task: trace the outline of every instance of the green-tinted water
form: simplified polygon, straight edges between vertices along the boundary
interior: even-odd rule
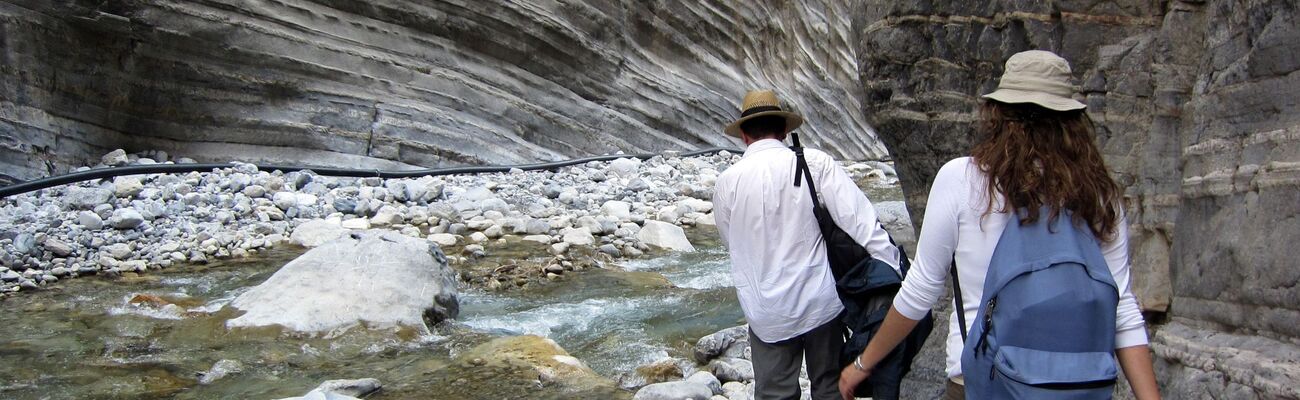
[[[482,367],[460,361],[454,356],[498,336],[534,334],[551,338],[602,375],[627,385],[639,383],[633,368],[667,356],[689,357],[689,346],[702,335],[743,322],[730,285],[725,253],[707,239],[716,233],[697,229],[692,235],[702,251],[630,262],[627,268],[592,269],[567,275],[564,279],[504,293],[462,288],[462,313],[456,322],[435,328],[430,336],[407,331],[373,331],[359,328],[320,337],[286,334],[276,329],[226,330],[223,323],[236,313],[224,306],[230,299],[261,282],[304,249],[286,248],[265,252],[254,259],[236,260],[119,278],[87,277],[60,282],[54,289],[0,299],[0,357],[0,398],[273,398],[302,395],[323,380],[371,377],[384,382],[384,390],[370,398],[601,398],[631,396],[619,390],[577,392],[538,381],[526,371],[512,366]],[[201,375],[222,359],[237,361],[243,368],[209,384],[200,384]]]
[[[608,268],[569,273],[561,280],[528,285],[520,289],[497,292],[462,287],[460,316],[456,322],[435,327],[431,335],[418,335],[414,330],[394,331],[350,330],[320,337],[285,334],[276,329],[225,330],[223,323],[235,314],[224,305],[249,287],[259,284],[304,249],[285,246],[251,258],[175,268],[119,278],[87,277],[62,281],[49,290],[0,298],[0,399],[74,398],[275,398],[301,395],[328,379],[378,378],[385,388],[371,399],[499,399],[630,398],[630,392],[608,387],[576,391],[537,378],[531,369],[513,364],[481,364],[455,357],[495,337],[528,334],[547,336],[602,375],[624,386],[639,384],[634,368],[665,357],[690,358],[690,347],[701,336],[744,322],[730,282],[729,264],[712,228],[689,229],[687,233],[700,252],[654,255]],[[516,243],[490,247],[490,257],[503,264],[519,258],[542,257],[543,246]],[[203,385],[200,377],[220,360],[238,361],[242,370]],[[899,188],[858,182],[874,202],[902,199]]]

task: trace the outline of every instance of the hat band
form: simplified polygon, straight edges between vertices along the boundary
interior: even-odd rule
[[[1063,97],[1070,97],[1073,93],[1073,87],[1067,82],[1055,79],[1046,79],[1034,77],[1010,77],[1004,76],[999,83],[999,89],[1007,89],[1046,93]]]
[[[781,111],[781,108],[776,106],[757,106],[744,110],[741,115],[742,118],[747,117],[754,114],[771,111]]]

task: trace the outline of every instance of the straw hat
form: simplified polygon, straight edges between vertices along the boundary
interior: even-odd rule
[[[1006,61],[1004,74],[1001,76],[997,90],[981,97],[1005,103],[1033,103],[1052,110],[1065,111],[1084,109],[1086,105],[1073,99],[1074,89],[1070,83],[1071,69],[1067,61],[1052,52],[1036,50],[1015,53]]]
[[[792,131],[802,124],[803,118],[797,114],[783,110],[773,90],[752,90],[745,95],[740,108],[741,112],[741,117],[725,127],[724,131],[727,135],[739,138],[741,134],[740,125],[751,119],[771,115],[783,117],[785,121],[785,133]]]

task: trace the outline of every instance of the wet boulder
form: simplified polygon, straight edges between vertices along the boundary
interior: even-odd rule
[[[375,392],[382,388],[382,384],[377,379],[369,378],[363,379],[341,380],[332,380],[326,381],[314,389],[303,396],[299,397],[285,398],[280,400],[355,400]]]
[[[749,346],[748,325],[742,325],[719,331],[699,339],[693,350],[693,357],[697,363],[706,364],[719,357],[734,358],[746,358],[746,351]]]
[[[614,382],[601,376],[580,360],[572,356],[553,340],[533,335],[518,336],[498,338],[478,346],[457,357],[460,361],[486,371],[496,371],[487,375],[504,374],[517,368],[522,367],[530,371],[526,376],[547,383],[556,384],[576,392],[583,392],[601,388],[614,389]],[[493,380],[510,380],[505,376],[498,376]]]
[[[713,392],[711,388],[699,383],[687,381],[676,381],[648,385],[640,389],[633,398],[635,400],[681,400],[685,399],[696,400],[708,400],[713,396]]]
[[[423,328],[446,319],[455,318],[458,313],[458,305],[455,272],[448,267],[446,258],[434,243],[395,232],[374,230],[354,232],[313,249],[287,264],[263,283],[236,298],[230,305],[246,313],[225,323],[228,328],[267,326],[278,325],[293,332],[324,333],[361,324],[374,328],[410,326]]]
[[[641,230],[637,232],[636,236],[638,240],[648,245],[675,251],[683,251],[692,252],[696,250],[687,238],[683,229],[677,225],[665,222],[652,220],[647,220]]]

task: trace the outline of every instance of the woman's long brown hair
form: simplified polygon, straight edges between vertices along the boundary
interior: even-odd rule
[[[980,130],[984,139],[971,151],[974,161],[988,177],[987,194],[987,212],[993,212],[995,195],[1001,193],[1005,200],[999,212],[1021,211],[1018,215],[1022,223],[1032,223],[1038,220],[1040,207],[1046,205],[1050,211],[1047,221],[1054,221],[1065,209],[1072,212],[1074,224],[1086,224],[1100,241],[1110,240],[1116,229],[1120,207],[1120,188],[1110,176],[1094,139],[1092,122],[1083,110],[1059,112],[1031,104],[1010,104],[989,100],[981,106]]]

